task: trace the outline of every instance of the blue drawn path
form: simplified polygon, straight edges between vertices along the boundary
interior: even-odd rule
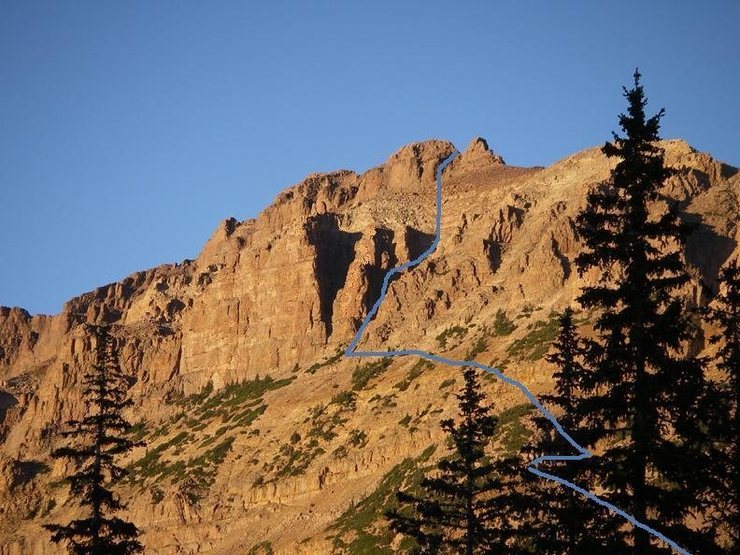
[[[554,481],[581,494],[593,502],[606,508],[619,515],[636,527],[646,531],[656,538],[661,540],[682,555],[689,555],[688,551],[658,531],[641,522],[621,509],[573,483],[552,474],[543,471],[538,468],[540,463],[551,461],[576,461],[591,457],[591,453],[575,441],[563,428],[557,420],[538,400],[535,396],[524,384],[505,375],[498,369],[473,361],[448,359],[425,351],[413,349],[386,351],[357,351],[356,347],[370,322],[374,317],[386,295],[390,279],[395,275],[419,264],[434,252],[440,241],[442,206],[442,186],[441,179],[443,170],[459,153],[455,151],[441,163],[437,170],[436,179],[436,218],[435,239],[428,249],[415,259],[400,265],[388,271],[384,278],[379,297],[363,321],[355,336],[343,354],[348,357],[372,357],[417,356],[438,363],[461,367],[475,367],[490,373],[500,380],[515,387],[522,392],[533,405],[551,422],[558,432],[579,454],[575,455],[543,455],[533,460],[526,470],[540,477]]]

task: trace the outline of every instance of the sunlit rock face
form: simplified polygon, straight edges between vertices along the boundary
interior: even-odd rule
[[[393,466],[437,443],[443,449],[438,420],[454,413],[453,368],[416,366],[413,358],[395,360],[362,385],[352,373],[361,362],[336,356],[350,341],[375,302],[387,269],[418,257],[434,242],[437,168],[456,149],[447,141],[431,140],[404,146],[380,165],[361,174],[346,170],[312,175],[284,191],[254,220],[221,222],[196,259],[146,270],[68,301],[58,316],[32,316],[20,308],[0,308],[0,553],[60,553],[40,527],[45,522],[66,520],[78,513],[59,480],[71,468],[49,457],[65,421],[82,415],[81,376],[92,360],[93,342],[84,324],[110,324],[119,342],[121,365],[133,376],[131,421],[141,424],[148,447],[134,451],[123,462],[137,469],[136,480],[118,487],[150,553],[240,553],[265,540],[279,553],[326,553],[331,547],[326,530],[350,505],[373,491]],[[363,349],[417,348],[461,358],[474,349],[476,360],[506,362],[506,370],[538,394],[550,388],[552,369],[538,356],[511,350],[512,343],[575,299],[581,286],[596,279],[594,273],[579,276],[572,263],[581,246],[573,223],[591,187],[608,178],[613,163],[596,148],[574,154],[548,167],[510,167],[478,137],[442,172],[443,202],[440,243],[429,259],[392,280],[386,299],[362,340]],[[696,225],[683,250],[693,279],[683,292],[692,303],[707,304],[716,292],[718,268],[739,253],[740,177],[736,169],[694,150],[682,140],[663,141],[667,164],[677,170],[652,208],[654,216],[677,202],[683,218]],[[520,394],[500,384],[486,383],[498,410],[525,402]],[[180,437],[149,464],[150,476],[135,464],[150,451]],[[491,332],[499,312],[516,327],[509,336]],[[277,384],[255,393],[250,387],[269,375]],[[198,480],[207,474],[209,487],[197,490]],[[212,465],[196,466],[208,452]],[[354,401],[340,394],[354,390]],[[706,347],[700,336],[695,349]]]

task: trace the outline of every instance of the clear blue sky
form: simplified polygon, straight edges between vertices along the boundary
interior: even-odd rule
[[[363,171],[378,164],[402,144],[433,137],[450,139],[462,149],[473,136],[482,135],[510,164],[543,165],[609,138],[624,105],[620,86],[629,83],[635,65],[641,68],[652,109],[667,107],[662,136],[683,138],[729,163],[740,164],[740,1],[699,2],[686,0],[636,1],[323,2],[49,1],[0,0],[0,304],[55,314],[68,298],[153,265],[195,257],[221,219],[253,217],[281,191],[311,172],[347,168]]]

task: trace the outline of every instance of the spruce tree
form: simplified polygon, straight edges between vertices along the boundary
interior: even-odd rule
[[[718,386],[717,394],[711,397],[714,411],[718,416],[712,431],[716,447],[713,453],[715,462],[713,474],[715,481],[709,495],[711,503],[708,514],[718,542],[727,545],[727,553],[740,554],[740,413],[738,409],[740,397],[740,267],[735,260],[720,270],[720,291],[715,300],[715,304],[707,310],[709,320],[719,327],[721,333],[709,339],[712,344],[722,343],[716,354],[717,368],[724,374]]]
[[[81,419],[68,421],[69,430],[62,432],[63,437],[75,438],[73,445],[56,449],[51,456],[55,458],[70,459],[76,463],[78,469],[68,478],[71,494],[86,510],[87,515],[83,518],[73,520],[67,524],[48,524],[43,527],[52,532],[52,542],[66,544],[71,553],[95,555],[124,555],[144,551],[138,539],[139,529],[133,524],[111,514],[126,507],[109,488],[110,483],[121,479],[127,474],[126,470],[116,465],[115,458],[139,445],[124,436],[132,427],[122,416],[122,410],[133,402],[126,398],[128,383],[120,368],[114,340],[106,327],[91,327],[96,339],[96,360],[83,379],[83,391],[86,413]]]
[[[613,541],[620,536],[621,523],[605,509],[597,506],[569,488],[528,473],[529,481],[528,489],[534,501],[529,505],[532,509],[528,515],[532,528],[532,543],[535,553],[546,555],[597,553],[605,555],[621,553],[619,546],[623,541]],[[540,397],[543,403],[553,410],[561,425],[578,443],[588,443],[588,437],[580,430],[575,408],[580,382],[587,371],[583,364],[586,349],[578,335],[572,308],[566,308],[559,318],[559,333],[546,360],[556,366],[554,392]],[[573,449],[553,426],[550,420],[541,415],[532,419],[537,431],[534,441],[523,450],[532,457],[557,454],[574,454]],[[548,462],[543,470],[571,482],[588,486],[590,482],[588,463],[556,462]]]
[[[439,461],[435,475],[425,477],[420,484],[421,493],[397,492],[400,508],[386,512],[392,530],[414,539],[422,553],[464,553],[468,555],[480,553],[530,553],[521,546],[521,537],[526,535],[523,512],[517,509],[526,499],[514,485],[522,470],[520,460],[512,458],[491,462],[485,452],[497,430],[497,419],[483,403],[484,399],[475,369],[465,368],[463,372],[465,384],[461,393],[457,395],[459,410],[459,424],[448,418],[440,424],[453,443],[453,455]]]
[[[580,372],[577,382],[580,393],[571,411],[588,438],[588,449],[600,448],[592,463],[600,479],[594,484],[606,490],[602,496],[640,521],[692,552],[703,549],[702,538],[685,524],[698,508],[703,479],[698,469],[707,463],[702,451],[705,440],[697,414],[706,385],[700,360],[684,354],[684,346],[691,334],[679,290],[689,281],[680,250],[688,231],[679,218],[674,204],[652,217],[649,204],[658,199],[662,185],[671,173],[664,165],[663,151],[657,142],[663,110],[648,118],[645,113],[646,99],[637,70],[632,89],[623,89],[629,108],[618,119],[625,136],[613,135],[614,140],[603,145],[603,154],[618,161],[608,181],[589,193],[586,206],[577,217],[577,229],[586,246],[575,262],[581,275],[594,268],[599,276],[596,285],[585,287],[578,299],[582,306],[598,312],[595,328],[597,336],[589,348],[589,372]],[[673,552],[666,544],[652,537],[648,531],[635,527],[630,530],[622,552],[642,555]]]

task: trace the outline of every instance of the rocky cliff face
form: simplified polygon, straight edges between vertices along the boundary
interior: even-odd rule
[[[76,512],[60,479],[68,469],[48,457],[66,420],[81,414],[80,379],[92,355],[92,339],[83,324],[108,322],[121,342],[121,365],[137,379],[130,392],[137,404],[129,416],[148,445],[129,457],[132,479],[119,486],[149,550],[158,553],[242,553],[262,542],[283,553],[340,551],[359,534],[378,530],[347,527],[347,509],[387,482],[390,470],[404,460],[415,461],[426,448],[441,443],[437,421],[452,411],[455,370],[419,363],[411,358],[382,362],[346,360],[340,354],[377,298],[385,271],[422,253],[434,239],[436,168],[455,148],[447,141],[428,141],[403,147],[381,165],[360,175],[350,171],[314,174],[283,192],[255,220],[222,222],[196,260],[146,270],[69,301],[58,316],[32,316],[20,308],[0,308],[0,553],[58,553],[39,525],[68,518]],[[444,170],[441,242],[430,259],[395,279],[361,346],[381,350],[412,347],[502,364],[537,393],[551,386],[551,371],[541,358],[552,335],[552,312],[572,303],[580,287],[594,276],[578,276],[572,262],[579,248],[573,221],[590,187],[607,178],[611,163],[596,148],[580,152],[546,168],[512,168],[477,138]],[[719,267],[738,252],[739,171],[679,141],[664,141],[667,163],[677,170],[653,210],[678,202],[683,218],[696,224],[684,251],[694,279],[684,294],[698,304],[712,301]],[[498,383],[486,385],[499,410],[523,403],[523,397]]]

